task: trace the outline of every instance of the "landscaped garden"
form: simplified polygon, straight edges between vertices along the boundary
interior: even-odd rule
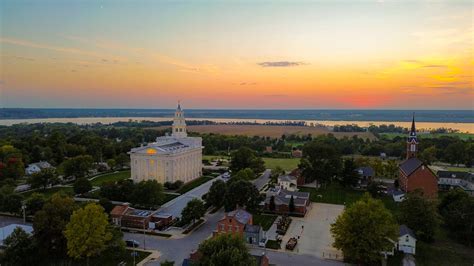
[[[91,181],[92,185],[95,186],[100,186],[105,183],[108,182],[115,182],[121,180],[129,179],[131,176],[131,172],[130,170],[126,170],[124,171],[119,171],[102,175],[98,176],[92,180]]]
[[[294,170],[298,165],[301,159],[297,158],[261,158],[264,160],[265,164],[265,168],[274,169],[278,166],[282,168],[283,170],[288,171]]]
[[[253,216],[253,224],[258,225],[260,225],[264,231],[268,231],[274,222],[277,217],[276,215],[266,214],[252,214]]]

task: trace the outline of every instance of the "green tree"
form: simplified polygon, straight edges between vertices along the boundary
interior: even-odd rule
[[[98,203],[103,207],[105,212],[107,213],[111,213],[110,212],[114,207],[114,205],[109,199],[101,197],[102,198],[100,198]]]
[[[295,211],[295,207],[294,198],[292,194],[289,202],[289,212],[292,213]]]
[[[215,237],[206,240],[199,245],[198,252],[202,255],[199,261],[198,265],[217,265],[240,266],[249,266],[256,265],[256,262],[250,254],[246,245],[242,237],[234,234],[220,234]]]
[[[115,168],[117,164],[115,160],[113,159],[108,159],[107,161],[107,165],[109,166],[111,170],[115,169]]]
[[[260,195],[258,189],[251,182],[244,180],[239,180],[232,182],[232,179],[228,185],[227,193],[226,193],[224,202],[226,211],[230,211],[235,210],[237,206],[241,207],[245,207],[250,210],[255,210],[260,202]]]
[[[262,159],[256,155],[255,151],[247,147],[241,147],[236,151],[232,153],[231,158],[230,168],[233,172],[237,173],[239,171],[243,169],[248,168],[252,169],[256,173],[264,172],[265,168],[264,163]]]
[[[442,199],[438,207],[440,215],[443,216],[444,224],[449,230],[453,237],[470,246],[474,245],[474,198],[470,197],[466,192],[461,189],[455,189],[448,192]]]
[[[107,216],[104,212],[104,210],[101,206],[94,203],[88,203],[85,207],[75,211],[72,215],[64,233],[67,240],[67,252],[69,256],[76,259],[87,258],[87,262],[90,257],[96,256],[106,249],[106,243],[112,239],[112,235],[108,230],[108,223]]]
[[[3,203],[2,210],[13,214],[20,214],[23,200],[23,196],[21,194],[15,193],[11,193],[13,194],[10,194],[3,199]]]
[[[204,216],[206,210],[203,201],[198,199],[192,199],[192,200],[188,202],[186,206],[182,211],[181,218],[184,223],[188,223],[192,221],[193,225],[194,224],[196,219],[199,219]]]
[[[227,188],[226,184],[225,182],[221,180],[216,180],[218,181],[213,182],[207,194],[206,199],[207,204],[217,207],[222,206],[224,201]]]
[[[93,163],[93,158],[89,155],[80,155],[67,160],[62,163],[62,168],[64,172],[65,176],[72,176],[76,178],[85,177],[88,172],[88,171],[92,169]]]
[[[42,188],[44,191],[49,185],[53,185],[59,183],[59,180],[57,176],[56,171],[52,168],[45,168],[47,169],[42,169],[40,172],[32,174],[27,180],[27,181],[31,186],[33,188]]]
[[[164,190],[161,184],[160,184],[155,180],[148,180],[146,181],[142,181],[135,185],[130,199],[133,204],[137,204],[141,206],[148,207],[154,207],[161,204],[164,199]]]
[[[401,224],[405,224],[414,231],[418,239],[426,241],[433,241],[435,232],[439,224],[439,216],[437,212],[436,206],[434,201],[427,199],[423,197],[421,191],[417,191],[406,194],[406,199],[400,204],[400,212],[399,219]]]
[[[419,157],[425,164],[430,165],[436,160],[436,158],[437,150],[435,146],[430,146],[422,151],[419,155]]]
[[[461,141],[457,141],[457,142],[449,144],[444,151],[444,154],[446,161],[453,165],[456,164],[464,163],[466,159],[467,155],[465,146]]]
[[[344,186],[355,186],[357,183],[359,179],[358,173],[356,171],[356,166],[354,160],[355,159],[348,159],[344,161],[344,167],[342,173],[342,182]]]
[[[36,247],[31,235],[24,231],[20,226],[14,229],[11,235],[6,238],[3,242],[5,248],[4,253],[0,261],[4,265],[35,265],[37,261],[35,256],[36,252]]]
[[[278,177],[285,174],[285,171],[280,166],[276,166],[275,169],[272,170],[271,177],[271,182],[273,183],[277,183],[277,181]]]
[[[74,192],[77,194],[81,194],[81,195],[88,192],[92,189],[92,184],[90,180],[84,177],[83,177],[76,179],[76,180],[73,185]]]
[[[130,160],[129,155],[128,157],[125,153],[121,153],[115,157],[116,165],[121,169],[126,166],[129,162]]]
[[[377,263],[381,258],[381,251],[390,251],[393,245],[388,239],[397,240],[398,234],[398,225],[390,212],[386,209],[381,201],[371,198],[369,194],[365,193],[363,197],[349,207],[337,218],[335,223],[331,225],[330,231],[335,240],[333,246],[343,251],[345,260],[352,263],[365,264]]]
[[[253,170],[249,168],[246,168],[239,170],[237,173],[232,176],[232,178],[246,180],[252,180],[256,178],[256,176]]]
[[[46,199],[44,195],[40,193],[35,193],[37,192],[33,193],[27,198],[25,203],[27,212],[31,215],[33,215],[38,211],[42,209],[46,201]]]
[[[322,143],[318,141],[313,141],[306,144],[303,148],[303,157],[300,162],[299,167],[302,171],[302,175],[308,183],[316,180],[321,183],[327,183],[334,177],[338,174],[341,167],[341,157],[338,151],[332,146],[328,144]]]
[[[66,256],[66,240],[63,234],[64,229],[69,221],[71,215],[76,207],[74,200],[70,197],[57,193],[52,196],[50,200],[44,204],[42,210],[36,212],[34,219],[33,226],[35,234],[34,235],[38,243],[42,243],[38,247],[42,255],[49,256],[53,256],[56,258],[60,258]]]

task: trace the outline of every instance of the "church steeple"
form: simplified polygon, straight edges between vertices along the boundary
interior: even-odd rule
[[[182,138],[187,137],[186,125],[184,117],[184,113],[182,109],[181,108],[180,102],[178,100],[178,104],[173,121],[172,130],[172,136],[178,138]]]
[[[416,131],[415,120],[415,114],[413,113],[412,123],[411,128],[407,141],[407,159],[415,157],[418,150],[418,146],[417,148],[418,143]]]

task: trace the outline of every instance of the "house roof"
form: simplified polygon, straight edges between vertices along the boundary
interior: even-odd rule
[[[368,166],[363,166],[365,167],[360,167],[355,170],[360,174],[358,175],[367,176],[374,176],[374,169],[372,167]]]
[[[36,166],[42,169],[49,168],[51,168],[50,162],[49,164],[47,161],[40,161],[38,162],[32,163],[28,165],[28,167],[32,166]]]
[[[31,234],[33,233],[33,227],[28,225],[15,224],[11,224],[0,228],[0,245],[3,245],[3,241],[12,234],[14,230],[18,227],[22,228],[26,233]]]
[[[474,178],[474,174],[473,173],[458,171],[447,171],[441,170],[437,172],[437,176],[440,178],[457,178],[462,179],[471,180]]]
[[[417,157],[413,157],[411,158],[410,158],[401,163],[399,167],[405,174],[405,175],[409,176],[410,175],[421,166],[423,165],[423,162],[416,158]]]
[[[278,180],[281,181],[288,182],[292,182],[296,181],[296,177],[294,176],[286,175],[285,175],[278,177]]]
[[[246,211],[242,209],[238,209],[227,213],[227,217],[231,217],[235,218],[238,222],[243,224],[247,224],[252,217],[252,215]]]
[[[301,175],[301,170],[299,168],[295,168],[297,169],[292,170],[289,175],[291,176],[298,177]]]
[[[244,231],[250,233],[259,233],[261,229],[262,228],[258,225],[254,225],[246,224],[244,228]]]
[[[401,226],[400,224],[399,232],[399,236],[402,236],[407,235],[407,234],[416,239],[415,235],[411,229],[404,224],[402,224]]]
[[[275,200],[275,204],[278,205],[283,205],[281,204],[288,205],[291,199],[291,195],[293,198],[295,206],[302,206],[306,205],[306,204],[309,199],[310,193],[306,192],[302,192],[290,191],[282,189],[275,195],[274,194]],[[267,195],[266,201],[270,202],[271,195]]]
[[[110,214],[113,215],[122,215],[126,212],[128,208],[130,208],[129,206],[125,205],[117,205],[111,210]]]

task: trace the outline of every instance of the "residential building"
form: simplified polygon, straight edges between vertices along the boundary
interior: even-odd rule
[[[172,215],[155,211],[135,209],[126,204],[115,206],[110,213],[112,219],[112,223],[118,226],[124,227],[128,227],[142,229],[159,229],[164,227],[170,224],[173,219]]]
[[[301,186],[306,184],[305,180],[306,179],[302,176],[301,171],[299,168],[295,168],[297,169],[292,170],[289,175],[295,177],[296,177],[297,181],[297,186]]]
[[[244,210],[239,208],[239,209],[226,213],[222,219],[218,221],[217,229],[214,234],[228,233],[237,234],[243,237],[247,243],[252,244],[258,245],[263,239],[263,232],[262,228],[258,225],[253,225],[253,216],[248,212]]]
[[[413,116],[412,126],[407,141],[407,155],[406,160],[399,165],[399,179],[400,189],[405,193],[417,190],[421,190],[424,196],[432,198],[437,196],[438,188],[438,181],[436,175],[420,160],[416,157],[418,149],[418,142],[416,134],[415,121]]]
[[[142,147],[134,148],[129,152],[131,160],[131,176],[134,182],[139,182],[145,180],[156,180],[160,183],[173,182],[180,180],[186,183],[198,178],[202,175],[202,139],[198,137],[188,137],[186,127],[183,111],[179,103],[175,115],[172,127],[172,135],[168,136],[158,137],[155,142]]]
[[[416,244],[417,240],[412,230],[405,225],[401,225],[399,231],[399,236],[398,240],[397,247],[398,250],[408,254],[412,254],[415,255],[416,251]]]
[[[263,204],[266,211],[273,212],[279,214],[290,214],[290,203],[292,197],[293,199],[295,210],[291,214],[295,215],[304,216],[305,215],[310,204],[310,193],[306,192],[302,192],[290,191],[282,189],[278,187],[269,189],[267,193],[266,198]],[[270,206],[273,196],[274,206],[275,204],[275,210],[271,210]]]
[[[360,167],[355,170],[358,174],[359,175],[358,186],[364,188],[366,188],[369,183],[373,180],[375,173],[374,169],[372,167],[368,166],[363,166],[365,167]]]
[[[51,164],[50,164],[46,161],[39,161],[41,162],[32,163],[27,166],[25,170],[26,175],[31,175],[35,173],[37,173],[44,169],[52,168]]]
[[[438,171],[437,173],[438,179],[438,183],[439,189],[448,190],[454,188],[459,188],[463,190],[472,196],[474,196],[474,173],[465,172],[459,171]]]
[[[290,191],[297,191],[297,178],[293,176],[289,175],[281,175],[283,176],[279,176],[277,182],[278,180],[278,186],[283,189]]]
[[[297,158],[302,158],[303,154],[301,150],[297,149],[293,149],[292,152],[292,157]]]

